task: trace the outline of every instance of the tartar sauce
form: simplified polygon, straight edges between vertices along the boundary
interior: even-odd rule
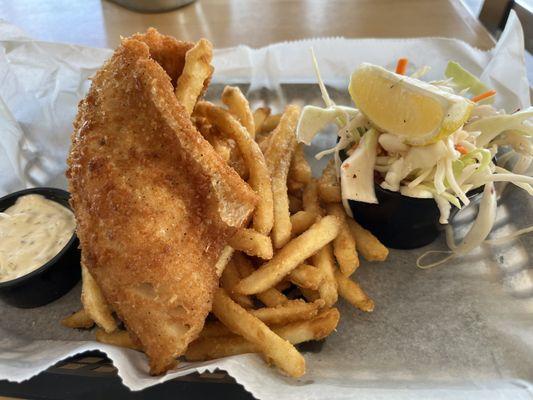
[[[30,194],[19,198],[14,205],[0,213],[0,282],[11,280],[24,275],[40,267],[57,255],[70,239],[75,229],[75,219],[73,213],[65,207],[40,195]]]

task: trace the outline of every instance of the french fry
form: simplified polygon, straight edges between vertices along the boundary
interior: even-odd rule
[[[320,295],[318,291],[318,290],[309,289],[301,287],[300,286],[300,290],[305,299],[309,302],[313,302],[318,300],[319,298],[320,300]]]
[[[274,328],[274,330],[278,335],[294,344],[302,343],[313,340],[320,340],[330,335],[336,328],[340,319],[340,314],[337,308],[332,308],[322,312],[312,319],[303,321],[295,322],[278,328]]]
[[[248,167],[250,176],[249,180],[249,184],[259,196],[260,200],[254,213],[253,222],[254,229],[263,234],[268,235],[273,225],[273,195],[270,175],[263,155],[256,142],[251,138],[243,126],[227,111],[215,106],[211,103],[202,101],[197,104],[196,111],[199,115],[207,116],[213,125],[214,125],[225,135],[235,140]]]
[[[229,163],[231,155],[232,148],[229,143],[228,140],[220,136],[220,134],[217,129],[210,125],[211,124],[207,125],[207,118],[198,118],[195,120],[204,120],[203,124],[196,125],[198,129],[202,135],[213,147],[217,153],[223,158],[226,163]]]
[[[115,331],[117,328],[117,323],[114,317],[113,317],[111,308],[104,297],[98,285],[86,267],[82,264],[82,284],[81,301],[85,311],[90,318],[100,327],[108,333]]]
[[[234,253],[234,249],[230,246],[225,246],[222,251],[215,265],[215,270],[218,277],[222,277],[221,276],[226,266],[231,259]]]
[[[268,307],[250,310],[250,313],[268,325],[277,324],[284,324],[297,321],[310,319],[317,315],[319,309],[323,307],[325,303],[322,299],[320,299],[312,303],[308,303],[302,300],[291,300],[284,304],[271,308]]]
[[[350,230],[357,244],[357,248],[360,254],[368,261],[384,261],[388,257],[389,251],[372,233],[361,226],[354,220],[350,218],[346,218]]]
[[[260,348],[242,337],[234,335],[230,336],[223,336],[219,337],[215,336],[211,337],[205,337],[201,336],[189,345],[185,354],[186,360],[190,362],[210,360],[227,357],[235,355],[251,353],[259,353],[261,352]]]
[[[213,337],[230,336],[234,336],[234,333],[229,330],[228,328],[218,321],[206,321],[203,328],[200,333],[200,337]]]
[[[298,144],[293,155],[289,171],[289,176],[290,180],[301,183],[305,184],[310,182],[312,177],[311,170],[309,164],[306,160],[302,144]]]
[[[291,224],[291,237],[296,237],[297,236],[309,228],[317,219],[317,215],[312,213],[308,211],[299,211],[290,216]]]
[[[287,150],[292,152],[288,162],[290,168],[290,161],[292,158],[292,154],[296,145],[295,134],[296,126],[298,121],[300,110],[298,106],[292,105],[288,105],[281,117],[279,123],[271,134],[270,133],[269,145],[265,153],[265,159],[270,172],[272,175],[277,168],[282,158],[286,157]],[[291,146],[294,148],[290,150]]]
[[[229,245],[235,249],[243,252],[251,256],[255,256],[267,260],[272,258],[273,254],[273,249],[270,237],[264,235],[252,229],[242,228],[236,231],[236,234],[229,240]]]
[[[262,302],[265,306],[270,307],[274,307],[287,302],[288,298],[282,293],[278,290],[274,288],[271,288],[266,290],[255,295],[258,300]]]
[[[287,178],[291,160],[296,144],[295,130],[299,114],[299,108],[295,106],[287,106],[282,116],[279,124],[271,135],[268,148],[265,154],[266,162],[272,178],[272,188],[274,207],[274,221],[272,233],[272,239],[274,247],[278,249],[282,247],[290,240],[291,228],[288,196],[287,191]]]
[[[256,295],[257,299],[261,301],[265,306],[270,307],[274,307],[284,303],[288,301],[287,297],[282,293],[278,290],[274,288],[270,288],[265,291],[257,294]],[[252,274],[255,270],[248,259],[241,253],[237,252],[234,257],[234,261],[241,278],[244,278]]]
[[[253,303],[251,298],[245,295],[239,294],[234,291],[234,287],[240,280],[240,276],[233,261],[234,260],[230,260],[223,272],[220,281],[221,286],[226,290],[232,299],[240,305],[245,308],[253,308]]]
[[[188,361],[200,361],[219,358],[248,353],[256,353],[260,351],[258,347],[241,337],[235,336],[220,336],[216,337],[202,337],[190,344],[185,356]],[[339,311],[334,307],[318,315],[310,320],[294,322],[274,329],[273,330],[277,335],[293,344],[297,344],[313,340],[320,340],[328,336],[334,331],[338,324],[340,317]]]
[[[86,329],[94,327],[94,322],[88,315],[83,308],[78,311],[63,319],[61,322],[62,325],[69,328],[80,329]]]
[[[335,162],[332,158],[328,163],[326,167],[323,171],[321,176],[318,182],[318,190],[319,196],[322,201],[326,203],[338,203],[342,202],[340,182],[338,181],[335,169]]]
[[[294,194],[298,193],[300,191],[304,188],[305,184],[300,182],[293,179],[287,179],[287,189],[289,193]]]
[[[346,276],[350,276],[359,266],[359,259],[357,251],[355,239],[351,232],[347,222],[347,217],[343,207],[340,203],[328,203],[326,207],[329,215],[334,215],[342,221],[340,230],[338,235],[333,242],[333,246],[334,254],[339,266],[340,271]]]
[[[178,78],[175,91],[175,94],[180,104],[184,106],[188,114],[191,115],[199,97],[203,91],[205,82],[211,77],[214,69],[211,64],[212,58],[212,45],[207,39],[202,39],[197,42],[195,46],[188,51],[185,56],[185,63],[182,74]]]
[[[274,286],[299,265],[335,238],[338,234],[340,223],[336,217],[332,216],[326,216],[312,226],[305,232],[291,241],[276,253],[270,261],[264,264],[250,275],[240,281],[235,288],[236,291],[243,294],[254,294],[262,292]]]
[[[320,296],[326,302],[326,307],[330,307],[336,303],[338,299],[337,284],[334,273],[335,271],[335,263],[333,257],[332,245],[329,243],[323,247],[312,257],[313,263],[322,273],[324,277],[322,282],[318,289]]]
[[[313,266],[305,264],[301,264],[296,268],[288,275],[288,279],[294,284],[302,288],[317,290],[322,282],[324,278],[323,272],[317,268]]]
[[[270,132],[277,128],[281,118],[281,114],[270,114],[265,120],[263,124],[261,132]]]
[[[275,287],[278,291],[282,292],[290,288],[291,287],[291,283],[290,282],[286,280],[282,280],[282,281],[278,283]]]
[[[289,210],[291,214],[297,213],[297,212],[302,210],[303,207],[302,200],[296,196],[291,194],[288,195],[289,203]]]
[[[302,196],[303,209],[308,212],[315,215],[320,216],[324,213],[320,205],[318,195],[318,186],[316,180],[312,179],[311,181],[304,189]]]
[[[281,159],[277,169],[272,176],[272,189],[274,205],[274,222],[271,235],[274,247],[278,249],[282,247],[290,240],[292,228],[291,224],[287,188],[287,177],[291,152],[289,149],[285,157]],[[294,144],[296,140],[293,138]]]
[[[338,291],[341,296],[353,305],[363,311],[368,312],[372,312],[374,308],[374,302],[367,295],[358,284],[343,274],[339,271],[335,271],[335,276],[338,286]]]
[[[263,126],[264,123],[266,119],[270,114],[271,110],[267,107],[260,107],[255,110],[253,114],[255,131],[254,137],[257,137],[257,134],[261,133]]]
[[[224,289],[219,288],[214,295],[212,312],[218,319],[232,331],[252,343],[270,360],[285,373],[293,377],[301,377],[305,372],[305,361],[302,355],[296,350],[292,344],[276,335],[271,329],[256,317],[251,314],[232,300],[227,294]]]
[[[125,330],[117,330],[113,332],[107,332],[102,329],[97,329],[95,336],[96,336],[96,340],[102,343],[108,344],[140,351],[141,349],[132,339],[128,332]]]
[[[227,106],[229,111],[246,129],[251,137],[255,138],[255,129],[254,118],[249,105],[248,101],[243,94],[241,90],[237,87],[226,86],[223,91],[221,97],[222,102]]]

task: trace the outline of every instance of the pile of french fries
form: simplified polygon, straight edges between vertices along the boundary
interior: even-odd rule
[[[339,295],[361,311],[372,312],[375,304],[353,277],[359,265],[359,254],[368,261],[384,261],[389,251],[375,237],[347,215],[341,203],[341,193],[334,164],[330,162],[318,180],[313,178],[301,145],[296,142],[295,130],[299,115],[299,107],[288,105],[282,114],[272,115],[269,108],[259,108],[253,112],[240,88],[227,86],[222,93],[222,107],[198,99],[210,70],[205,64],[211,60],[210,42],[201,41],[187,53],[184,71],[177,84],[176,95],[202,134],[212,145],[220,156],[240,174],[256,192],[260,199],[249,226],[238,230],[222,253],[216,265],[221,284],[214,296],[212,313],[198,339],[190,344],[185,355],[187,361],[200,361],[247,353],[260,353],[287,375],[297,378],[305,373],[305,360],[294,346],[303,342],[323,339],[334,331],[341,317],[336,305]],[[87,269],[83,266],[82,309],[62,321],[65,326],[76,328],[90,328],[97,323],[96,339],[105,343],[138,349],[125,330],[120,329],[110,307]]]

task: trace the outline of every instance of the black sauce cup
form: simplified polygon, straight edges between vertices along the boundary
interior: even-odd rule
[[[382,188],[376,182],[375,189],[378,204],[372,204],[350,200],[348,202],[354,216],[359,223],[379,238],[382,243],[388,247],[398,249],[412,249],[421,247],[431,243],[438,237],[444,226],[439,223],[440,212],[434,199],[415,198],[402,195],[398,192],[393,192]],[[470,191],[467,195],[472,202],[482,193],[483,187]],[[450,221],[459,209],[452,205],[450,212]]]
[[[74,232],[68,242],[59,253],[46,263],[30,273],[9,281],[0,282],[0,298],[8,304],[21,308],[32,308],[44,305],[57,299],[69,291],[81,278],[79,240]],[[66,191],[55,188],[40,187],[23,190],[10,194],[0,199],[0,211],[4,211],[15,203],[18,198],[30,194],[39,194],[70,209],[69,200],[70,194]]]

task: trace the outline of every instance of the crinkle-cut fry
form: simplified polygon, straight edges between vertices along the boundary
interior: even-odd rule
[[[358,252],[368,261],[384,261],[388,257],[389,251],[372,233],[361,226],[354,220],[351,218],[346,218],[350,230],[357,244]]]
[[[336,268],[333,256],[332,245],[329,243],[321,248],[312,258],[313,263],[323,274],[324,278],[318,290],[321,298],[325,300],[326,304],[326,307],[330,307],[336,303],[338,299],[337,284],[334,273]]]
[[[107,332],[102,329],[97,329],[95,334],[96,340],[102,343],[108,344],[140,351],[142,350],[140,346],[134,341],[126,330],[117,330],[113,332]]]
[[[306,185],[303,191],[302,198],[303,210],[313,214],[319,216],[323,215],[323,211],[320,205],[318,194],[318,187],[316,179],[312,179],[311,182]]]
[[[94,327],[94,322],[85,311],[83,308],[78,311],[63,319],[62,318],[61,324],[66,327],[76,329],[86,329]]]
[[[295,195],[290,194],[288,195],[289,203],[289,210],[291,214],[294,214],[303,209],[303,205],[301,199]]]
[[[291,237],[295,237],[299,235],[309,228],[317,219],[318,215],[314,214],[311,212],[301,210],[290,216],[292,229],[291,232]]]
[[[306,160],[302,144],[298,144],[293,155],[289,172],[289,176],[290,180],[301,183],[305,184],[310,182],[312,177],[311,169],[309,164]]]
[[[255,129],[254,118],[250,108],[249,103],[242,92],[238,87],[226,86],[223,91],[221,97],[222,102],[226,105],[229,111],[246,129],[251,137],[255,138]]]
[[[317,290],[322,282],[324,278],[322,271],[315,267],[311,265],[305,264],[301,264],[296,268],[288,275],[288,279],[294,284],[302,288]]]
[[[230,246],[237,250],[242,251],[248,255],[258,257],[267,260],[271,259],[273,256],[273,249],[270,237],[262,234],[252,229],[244,228],[240,228],[229,241]]]
[[[335,276],[338,286],[338,291],[341,296],[353,305],[363,311],[368,312],[372,312],[374,308],[374,302],[367,295],[359,285],[348,277],[347,277],[339,271],[335,271]]]
[[[117,328],[117,323],[112,314],[112,309],[106,300],[97,283],[83,263],[82,264],[82,284],[81,301],[85,311],[90,318],[100,327],[109,333],[115,331]]]
[[[258,138],[257,137],[257,135],[262,131],[263,125],[266,119],[270,114],[271,112],[270,108],[266,107],[260,107],[255,110],[253,114],[255,131],[254,137]]]
[[[339,266],[340,271],[346,276],[350,276],[359,266],[359,259],[355,239],[351,232],[347,222],[347,217],[343,206],[339,203],[328,203],[326,207],[328,214],[337,216],[342,221],[340,230],[338,235],[333,242],[333,250]]]
[[[323,171],[321,176],[318,182],[318,190],[319,196],[322,201],[326,203],[338,203],[342,202],[341,192],[341,188],[340,183],[337,178],[335,163],[334,159],[331,159]]]
[[[250,310],[250,313],[268,325],[277,324],[284,324],[297,321],[310,319],[317,315],[319,309],[325,306],[325,302],[321,299],[320,299],[312,303],[308,303],[301,299],[299,300],[290,300],[286,303],[275,307],[268,307]]]
[[[215,265],[215,270],[218,277],[220,278],[226,266],[233,256],[234,252],[234,250],[231,246],[227,245],[223,249]]]
[[[224,135],[229,137],[235,141],[241,152],[249,171],[249,183],[252,188],[259,195],[260,199],[253,216],[253,226],[255,230],[265,235],[269,234],[273,224],[273,197],[271,179],[269,171],[263,155],[257,144],[250,136],[242,125],[227,111],[208,102],[202,101],[197,104],[196,111],[199,115],[206,116]]]
[[[202,337],[190,344],[185,356],[188,361],[200,361],[225,357],[235,355],[249,353],[256,353],[260,351],[258,347],[239,336],[219,336],[217,337]],[[340,313],[335,307],[319,314],[315,317],[309,320],[295,322],[272,329],[272,330],[282,338],[287,340],[293,344],[297,344],[313,340],[320,340],[328,336],[334,331],[338,324],[340,317]]]
[[[191,115],[199,97],[204,89],[204,84],[211,76],[214,69],[211,64],[212,58],[212,45],[207,39],[201,39],[185,54],[185,62],[182,74],[178,78],[175,91],[175,94],[180,104],[184,106],[188,114]]]
[[[220,321],[232,331],[252,343],[270,360],[282,371],[288,375],[294,377],[301,377],[305,372],[305,361],[303,357],[290,342],[286,341],[277,335],[265,324],[236,303],[228,296],[224,289],[219,288],[214,295],[212,312]]]
[[[278,290],[274,288],[270,288],[262,292],[256,294],[256,298],[263,303],[266,307],[274,307],[284,303],[288,301],[288,298],[282,293]],[[241,278],[244,278],[252,274],[255,270],[250,261],[240,252],[235,253],[234,261]]]
[[[226,266],[220,280],[220,284],[228,293],[232,299],[240,305],[245,308],[253,308],[253,302],[251,298],[245,295],[239,294],[234,291],[234,287],[240,280],[240,275],[237,269],[233,260],[230,260]]]
[[[279,125],[281,118],[282,114],[270,114],[264,121],[261,132],[270,132],[274,130]]]
[[[323,247],[332,241],[338,234],[340,223],[337,217],[331,216],[326,216],[312,226],[305,232],[293,239],[275,254],[273,258],[247,277],[242,279],[234,289],[243,294],[254,294],[262,292],[272,287],[282,280],[293,270]]]

